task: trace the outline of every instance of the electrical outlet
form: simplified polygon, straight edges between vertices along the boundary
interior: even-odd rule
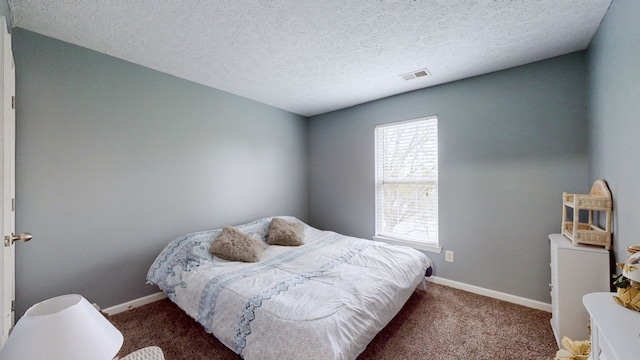
[[[445,261],[450,262],[454,262],[454,256],[453,251],[447,250],[445,252]]]

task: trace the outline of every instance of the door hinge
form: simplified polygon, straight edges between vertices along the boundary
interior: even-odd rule
[[[15,198],[12,198],[11,201],[11,211],[15,212]]]
[[[11,311],[14,312],[15,310],[15,300],[12,300],[11,303]]]
[[[11,96],[11,108],[14,109],[15,109],[15,96]]]

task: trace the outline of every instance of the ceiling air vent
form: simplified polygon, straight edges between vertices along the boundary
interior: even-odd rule
[[[424,77],[430,75],[429,70],[425,68],[423,69],[417,70],[412,72],[400,75],[405,81],[412,80],[417,78]]]

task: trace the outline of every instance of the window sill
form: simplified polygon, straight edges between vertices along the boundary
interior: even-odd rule
[[[425,243],[413,241],[403,240],[391,238],[380,236],[373,236],[373,240],[386,243],[393,245],[399,245],[411,247],[418,250],[426,251],[436,253],[441,253],[442,248],[434,244],[429,243]]]

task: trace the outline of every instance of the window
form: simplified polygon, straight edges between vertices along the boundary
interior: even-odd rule
[[[440,251],[438,244],[438,155],[437,116],[423,118],[383,125],[375,127],[376,185],[376,240],[407,245],[423,250]]]

